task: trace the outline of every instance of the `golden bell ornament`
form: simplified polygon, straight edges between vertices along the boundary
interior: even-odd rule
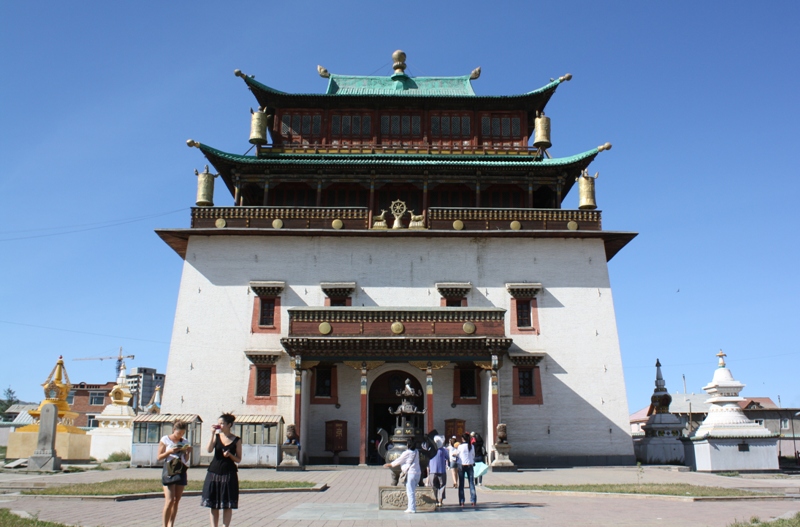
[[[551,119],[542,114],[535,118],[534,127],[535,125],[535,132],[533,145],[538,148],[548,149],[552,146],[551,139]]]
[[[597,172],[593,177],[589,175],[588,171],[584,171],[576,180],[579,184],[579,209],[584,210],[592,210],[597,209],[595,189],[595,181],[599,175]]]
[[[268,115],[265,110],[266,109],[261,108],[257,111],[253,111],[251,108],[251,129],[249,143],[256,145],[263,145],[267,144],[267,135]]]
[[[196,205],[199,207],[209,207],[213,206],[214,180],[219,174],[210,174],[208,165],[206,165],[204,170],[201,174],[195,169],[195,173],[198,178],[198,185]]]

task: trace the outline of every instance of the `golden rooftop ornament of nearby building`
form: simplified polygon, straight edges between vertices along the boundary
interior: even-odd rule
[[[404,71],[407,67],[405,62],[406,58],[406,54],[401,50],[397,50],[392,54],[392,58],[394,62],[392,66],[395,74],[405,75]]]

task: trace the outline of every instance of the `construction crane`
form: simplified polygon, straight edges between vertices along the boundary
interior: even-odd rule
[[[124,359],[130,359],[132,360],[136,357],[133,355],[129,355],[123,356],[123,352],[122,347],[120,347],[118,356],[86,358],[79,358],[73,359],[74,361],[93,360],[111,360],[116,359],[115,376],[114,375],[115,380],[119,375]]]

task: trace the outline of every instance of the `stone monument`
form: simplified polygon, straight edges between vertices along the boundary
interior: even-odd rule
[[[779,467],[777,442],[779,436],[747,418],[738,403],[744,400],[738,393],[746,386],[734,378],[724,359],[727,355],[721,351],[716,355],[720,358],[711,383],[702,388],[711,396],[706,402],[711,404],[707,416],[699,428],[689,437],[684,439],[686,462],[693,470],[709,472],[729,471],[752,472],[777,471]]]
[[[58,423],[58,410],[55,404],[49,403],[40,408],[40,412],[39,427],[37,445],[33,455],[28,458],[27,470],[32,471],[59,471],[61,468],[61,460],[56,454],[56,431]]]
[[[131,453],[132,438],[133,434],[132,426],[136,413],[129,403],[132,397],[127,381],[125,362],[121,362],[118,374],[117,383],[110,392],[112,403],[106,406],[101,414],[97,416],[98,428],[89,432],[92,439],[90,452],[92,457],[100,461],[106,460],[112,454],[118,452]]]
[[[649,417],[647,423],[642,427],[646,437],[634,439],[634,448],[637,461],[647,464],[683,464],[685,459],[684,449],[680,439],[682,434],[683,424],[680,418],[670,412],[669,407],[672,400],[665,386],[665,382],[662,375],[660,362],[657,358],[655,388],[648,413]]]
[[[517,472],[517,467],[510,459],[510,454],[511,446],[508,442],[507,435],[507,425],[502,423],[497,426],[496,436],[497,440],[494,446],[495,457],[490,466],[493,472]]]
[[[28,458],[34,455],[37,448],[40,426],[40,416],[46,405],[53,404],[57,411],[58,423],[56,429],[55,447],[62,459],[66,462],[74,462],[89,461],[91,438],[85,431],[74,426],[74,420],[78,414],[72,411],[66,400],[72,387],[63,362],[63,358],[59,357],[58,361],[43,385],[45,397],[38,409],[29,411],[30,415],[34,418],[34,423],[20,428],[9,435],[6,459]]]

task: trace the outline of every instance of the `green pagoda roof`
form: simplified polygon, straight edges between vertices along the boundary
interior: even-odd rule
[[[347,107],[355,105],[360,107],[385,106],[388,98],[403,97],[403,105],[423,105],[432,99],[443,102],[449,101],[459,108],[467,101],[472,109],[516,109],[529,111],[542,111],[558,86],[572,77],[568,74],[552,81],[538,89],[523,94],[507,95],[476,95],[472,88],[470,76],[448,77],[410,77],[404,74],[397,74],[390,76],[350,76],[330,74],[326,93],[289,93],[277,90],[258,81],[236,69],[236,75],[241,77],[253,93],[260,106],[266,108],[306,107],[313,108],[335,106]]]
[[[429,97],[450,96],[464,96],[475,97],[470,81],[470,75],[455,77],[410,77],[404,74],[388,76],[350,76],[330,74],[326,95],[376,95],[399,96],[425,96]]]

